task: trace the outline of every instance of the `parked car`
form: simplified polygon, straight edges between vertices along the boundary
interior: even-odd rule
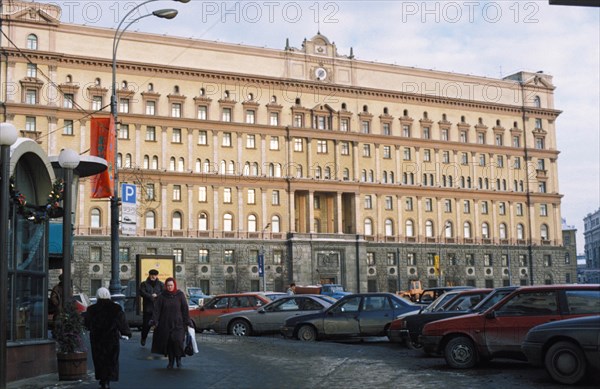
[[[330,307],[318,313],[298,316],[287,319],[281,330],[284,337],[295,338],[305,341],[313,341],[318,339],[375,336],[385,336],[392,320],[397,316],[410,311],[418,311],[421,307],[392,293],[359,293],[345,296]]]
[[[269,303],[271,300],[262,293],[257,292],[222,294],[214,297],[205,302],[204,305],[189,310],[190,319],[194,321],[196,331],[201,332],[201,331],[211,329],[211,325],[218,316],[229,313],[252,309],[257,309]]]
[[[427,353],[443,353],[448,365],[454,368],[471,368],[482,360],[489,360],[495,357],[504,357],[525,360],[521,345],[528,331],[535,326],[547,322],[582,316],[590,316],[600,312],[600,284],[572,285],[554,285],[526,286],[519,288],[487,310],[481,313],[475,313],[437,321],[426,324],[419,339]]]
[[[597,373],[600,369],[600,316],[588,316],[542,324],[532,328],[528,333],[522,345],[522,349],[527,358],[528,362],[535,366],[544,366],[549,374],[554,380],[564,384],[576,384],[584,378],[589,371]]]
[[[434,301],[440,296],[449,291],[458,290],[470,289],[475,287],[469,286],[446,286],[444,287],[433,287],[424,289],[415,302],[419,304],[426,305],[426,306],[430,304]]]
[[[203,305],[205,301],[213,297],[205,294],[201,288],[197,287],[187,287],[188,303],[190,308]]]
[[[334,298],[323,295],[295,295],[281,297],[264,306],[254,310],[248,310],[222,315],[216,318],[212,325],[215,332],[222,334],[231,334],[237,336],[245,336],[279,332],[286,319],[296,316],[320,311],[330,306],[337,301]]]
[[[276,292],[266,291],[268,292],[264,292],[264,293],[269,299],[273,301],[279,298],[285,297],[289,295],[288,294],[283,292]]]
[[[445,302],[439,305],[436,309],[428,311],[425,309],[414,315],[407,315],[393,320],[388,331],[388,336],[391,342],[404,343],[411,349],[421,348],[418,338],[424,325],[430,322],[450,317],[462,315],[469,313],[471,308],[475,306],[486,296],[493,290],[484,288],[482,289],[472,289],[458,290],[447,292],[437,299]]]

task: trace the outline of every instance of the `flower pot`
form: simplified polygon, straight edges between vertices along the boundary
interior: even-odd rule
[[[87,352],[78,352],[74,353],[57,353],[57,359],[59,380],[76,380],[85,379],[87,376]]]

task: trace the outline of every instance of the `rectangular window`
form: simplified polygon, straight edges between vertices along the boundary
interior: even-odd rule
[[[503,168],[504,166],[504,160],[503,156],[499,155],[498,155],[496,159],[497,161],[497,167],[499,168]]]
[[[422,132],[422,138],[425,139],[430,139],[431,137],[430,128],[428,127],[423,127]]]
[[[384,146],[383,149],[383,158],[386,159],[391,159],[391,147],[389,146]]]
[[[272,193],[272,205],[280,205],[280,194],[279,190],[273,190]]]
[[[231,188],[224,188],[223,191],[223,202],[227,204],[233,203],[232,202],[232,193]]]
[[[367,265],[370,266],[375,266],[376,264],[375,260],[375,256],[373,252],[367,252],[366,255]]]
[[[270,125],[274,126],[278,126],[279,124],[279,116],[278,112],[271,112],[269,116],[270,118]]]
[[[448,129],[442,129],[441,132],[441,140],[446,141],[449,139],[449,133]]]
[[[498,205],[499,213],[501,215],[505,215],[506,213],[506,206],[504,202],[500,202]]]
[[[101,247],[93,246],[91,247],[90,248],[90,260],[93,261],[102,261],[102,251]]]
[[[395,253],[391,252],[388,252],[386,258],[387,256],[387,265],[390,266],[395,266],[396,264],[396,258]]]
[[[222,146],[225,147],[231,147],[232,144],[231,133],[225,132],[224,134],[223,132],[222,142]]]
[[[317,154],[326,154],[327,152],[327,141],[325,140],[317,140]]]
[[[488,205],[487,201],[483,201],[481,204],[482,214],[488,214]]]
[[[27,116],[26,119],[26,125],[25,130],[29,132],[35,132],[36,130],[36,117]]]
[[[407,266],[416,266],[417,264],[416,258],[416,254],[414,253],[407,253],[406,260],[407,258]]]
[[[202,120],[206,120],[207,118],[207,106],[198,106],[197,113],[197,119]]]
[[[537,170],[545,171],[545,160],[541,158],[537,160]]]
[[[502,146],[503,144],[503,136],[500,134],[496,134],[495,137],[495,142],[496,146]]]
[[[179,248],[174,248],[176,249],[173,249],[172,253],[175,258],[175,261],[178,263],[182,263],[183,261],[183,249]]]
[[[302,152],[303,150],[303,142],[302,138],[294,138],[294,151],[297,152]]]
[[[493,266],[492,255],[490,254],[485,254],[483,255],[484,259],[484,266],[488,267]]]
[[[372,197],[369,195],[365,195],[365,206],[364,204],[365,209],[372,209]]]
[[[464,200],[463,205],[463,213],[468,214],[470,213],[470,201],[468,200]]]
[[[433,211],[433,207],[432,203],[433,203],[431,198],[426,198],[425,201],[425,211],[427,212],[431,212]]]
[[[389,123],[383,123],[382,129],[383,131],[383,135],[391,135],[391,127]]]
[[[37,76],[37,65],[32,63],[28,63],[27,66],[27,77],[34,78],[38,77]]]
[[[274,250],[273,253],[273,264],[276,265],[282,265],[283,261],[283,252],[280,250]]]
[[[253,110],[246,110],[246,115],[245,119],[247,124],[255,124],[255,111]]]
[[[516,169],[520,169],[521,167],[521,161],[520,157],[514,157],[514,168]]]
[[[155,187],[153,183],[149,183],[145,185],[145,192],[146,190],[145,196],[146,200],[147,200],[151,201],[155,199]]]
[[[466,262],[465,262],[467,266],[475,266],[475,261],[474,254],[465,254],[465,258]]]
[[[171,106],[171,117],[178,118],[180,118],[182,114],[181,110],[182,108],[181,103],[173,103]]]
[[[517,203],[516,206],[516,215],[519,216],[523,216],[523,204],[521,203]]]
[[[480,166],[484,167],[486,164],[486,155],[484,154],[480,154],[479,159],[479,166]]]
[[[255,204],[256,199],[255,198],[255,190],[253,189],[248,189],[247,194],[247,203],[250,204]]]
[[[445,212],[448,213],[452,212],[452,200],[448,199],[446,199],[444,203],[445,205]]]
[[[460,142],[463,143],[467,143],[468,140],[467,133],[466,131],[461,131],[460,134]]]
[[[388,210],[393,210],[393,197],[391,196],[386,196],[385,199],[385,209]]]
[[[120,247],[119,250],[119,261],[121,262],[125,262],[129,261],[130,256],[130,252],[129,248],[125,247],[126,248]]]
[[[174,185],[173,188],[173,195],[172,200],[175,201],[181,201],[181,186],[179,185]]]
[[[156,141],[156,130],[154,126],[147,126],[146,129],[146,135],[145,140],[148,141]]]
[[[408,211],[412,211],[413,209],[413,201],[412,197],[407,197],[405,201],[405,210]]]
[[[73,120],[66,120],[64,121],[63,134],[66,135],[72,135],[74,134],[73,125]]]
[[[368,144],[364,144],[363,147],[363,157],[370,157],[371,155],[370,149],[370,145]]]
[[[551,255],[546,254],[543,256],[544,266],[547,267],[551,267],[552,265],[552,259]]]
[[[405,137],[410,137],[410,126],[408,125],[403,125],[402,128],[402,136]]]
[[[199,249],[199,263],[209,263],[209,250],[207,249]]]
[[[201,130],[200,132],[199,130],[198,141],[198,145],[206,145],[208,144],[207,139],[207,131]]]
[[[540,216],[541,216],[545,217],[549,215],[548,214],[547,204],[540,204]]]
[[[538,118],[536,118],[535,121],[535,128],[538,129],[542,129],[542,119]]]
[[[207,187],[203,186],[199,187],[198,197],[198,201],[201,202],[207,202]]]
[[[255,147],[255,135],[253,134],[248,134],[246,140],[246,148],[250,149],[254,149]]]
[[[547,191],[546,182],[539,182],[538,185],[538,192],[541,193],[546,193]]]
[[[180,143],[182,142],[181,133],[181,129],[179,128],[174,128],[172,134],[172,143]]]
[[[512,141],[512,143],[513,147],[520,147],[520,137],[518,136],[513,136]]]
[[[129,113],[129,99],[125,98],[121,98],[119,101],[119,113]]]
[[[479,132],[477,134],[477,143],[480,144],[485,144],[485,133]]]
[[[461,156],[461,164],[464,165],[468,165],[469,158],[468,157],[468,153],[462,153]]]
[[[270,150],[279,150],[279,138],[276,136],[272,136],[270,139]]]
[[[349,143],[345,141],[343,141],[340,143],[341,149],[341,155],[349,155]]]
[[[362,121],[361,124],[361,132],[365,134],[369,134],[370,132],[370,122],[368,121]]]
[[[431,160],[431,150],[427,149],[425,149],[423,153],[423,161],[426,162],[430,162]]]
[[[444,151],[442,154],[442,163],[446,164],[450,163],[449,151]]]
[[[509,266],[509,262],[508,255],[506,254],[501,254],[501,266],[505,267]]]
[[[340,131],[346,132],[349,131],[349,120],[344,118],[340,120]]]
[[[155,115],[156,102],[154,101],[147,101],[146,104],[146,115]]]
[[[225,122],[231,122],[232,120],[232,115],[231,108],[223,108],[222,113],[222,121]]]
[[[542,138],[536,138],[535,141],[535,148],[538,149],[544,149],[544,139]]]
[[[299,113],[295,113],[297,114],[294,114],[294,127],[298,127],[299,128],[303,127],[303,114]]]
[[[323,116],[317,116],[316,121],[317,129],[319,129],[323,130],[327,129],[327,118]]]
[[[63,108],[73,108],[74,102],[74,96],[73,94],[65,93],[63,99]]]
[[[97,111],[103,110],[102,109],[103,107],[103,103],[102,96],[93,96],[92,99],[92,110]]]
[[[124,124],[121,124],[119,127],[119,139],[129,139],[129,126]]]
[[[37,102],[37,90],[35,89],[28,89],[26,90],[25,103],[28,104],[36,104]]]
[[[411,149],[407,147],[406,146],[403,150],[404,161],[405,160],[411,160]]]

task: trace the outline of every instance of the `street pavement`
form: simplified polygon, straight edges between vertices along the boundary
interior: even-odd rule
[[[373,338],[343,342],[305,342],[283,339],[279,335],[243,338],[206,333],[196,335],[200,350],[198,354],[183,359],[183,368],[166,370],[167,360],[163,356],[150,354],[151,336],[145,347],[140,346],[140,332],[134,332],[133,338],[122,342],[120,361],[120,380],[111,384],[112,389],[187,389],[235,389],[239,388],[258,389],[302,389],[403,388],[436,389],[448,387],[467,388],[503,389],[510,387],[556,389],[564,387],[552,381],[543,369],[534,368],[523,362],[506,360],[496,360],[474,369],[456,370],[447,367],[443,358],[428,358],[420,350],[410,350],[403,346],[389,343],[386,338]],[[59,381],[56,374],[10,383],[7,389],[97,389],[99,384],[94,378],[91,354],[88,354],[88,378],[80,381]],[[598,382],[593,384],[585,382],[576,388],[599,388]]]

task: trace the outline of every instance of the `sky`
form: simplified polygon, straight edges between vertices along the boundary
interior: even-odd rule
[[[499,1],[361,1],[355,0],[333,1],[208,1],[192,0],[186,4],[165,0],[157,0],[141,6],[139,16],[163,8],[176,8],[180,13],[172,20],[145,18],[131,25],[129,30],[283,50],[288,37],[290,46],[300,48],[304,39],[309,39],[319,32],[337,45],[339,55],[349,55],[351,47],[357,60],[368,61],[496,78],[501,78],[519,71],[541,71],[554,77],[555,91],[555,109],[562,111],[556,122],[558,147],[559,191],[562,195],[561,213],[567,224],[576,228],[578,253],[584,253],[583,218],[600,208],[600,7],[551,6],[548,1],[503,0]],[[102,27],[115,28],[128,12],[142,1],[47,1],[43,1],[63,6],[62,22]]]

